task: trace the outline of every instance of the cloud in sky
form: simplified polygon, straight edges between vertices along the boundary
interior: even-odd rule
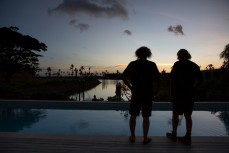
[[[70,21],[69,24],[69,25],[73,26],[77,28],[82,32],[88,30],[90,27],[90,25],[85,23],[81,23],[79,22],[75,19],[74,19]]]
[[[132,32],[129,30],[124,30],[123,33],[127,35],[132,35]]]
[[[168,29],[169,32],[172,32],[177,35],[181,34],[179,35],[184,35],[183,28],[181,25],[178,25],[174,26],[169,26]]]
[[[72,20],[68,23],[71,25],[75,25],[77,22],[77,20],[75,19]]]
[[[124,67],[128,65],[129,64],[119,64],[115,65],[115,67]]]
[[[81,32],[82,32],[89,29],[91,27],[87,24],[83,23],[78,23],[75,27],[79,28]]]
[[[48,14],[52,14],[56,12],[63,13],[65,13],[72,16],[80,14],[83,14],[88,15],[94,17],[116,17],[124,19],[127,19],[128,17],[128,12],[124,5],[125,3],[124,4],[123,0],[64,0],[63,2],[56,7],[54,8],[48,9]]]

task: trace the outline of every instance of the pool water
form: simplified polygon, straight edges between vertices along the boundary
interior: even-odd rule
[[[19,132],[38,133],[61,134],[93,135],[129,135],[129,126],[128,128],[129,117],[130,117],[127,111],[105,110],[68,110],[46,109],[2,109],[0,112],[0,132]],[[221,112],[199,111],[193,111],[193,136],[229,136],[229,111]],[[170,131],[171,127],[171,111],[153,111],[150,120],[151,124],[149,132],[149,135],[156,136],[164,136],[166,132]],[[178,129],[178,135],[185,135],[185,121],[184,117],[180,117],[180,121]],[[142,135],[142,118],[140,115],[137,119],[136,135]]]

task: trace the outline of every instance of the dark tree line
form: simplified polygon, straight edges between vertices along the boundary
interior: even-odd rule
[[[12,75],[19,71],[28,71],[34,73],[39,70],[39,62],[38,57],[42,56],[36,52],[46,51],[47,47],[45,43],[40,42],[36,39],[28,35],[24,35],[18,32],[20,28],[14,27],[3,27],[1,28],[0,29],[0,72],[4,74],[5,76],[5,81],[10,82]]]
[[[227,44],[224,49],[220,54],[220,58],[224,60],[222,65],[221,68],[229,69],[229,44]]]

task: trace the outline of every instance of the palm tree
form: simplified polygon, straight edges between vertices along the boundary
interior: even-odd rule
[[[74,69],[75,75],[76,78],[78,75],[78,69],[76,68]]]
[[[71,75],[73,76],[74,69],[74,65],[72,63],[70,66],[70,70],[72,71]]]
[[[220,67],[223,68],[229,69],[229,45],[228,43],[225,47],[225,48],[220,54],[220,58],[225,60],[223,62],[223,65]]]
[[[58,69],[57,76],[60,77],[62,72],[61,69]]]
[[[90,74],[91,67],[88,67],[89,71],[89,76]]]
[[[85,70],[84,66],[81,66],[79,70],[81,76],[83,74],[83,70]]]
[[[50,78],[51,76],[51,71],[52,71],[51,67],[49,67],[45,70],[47,70],[47,74]]]

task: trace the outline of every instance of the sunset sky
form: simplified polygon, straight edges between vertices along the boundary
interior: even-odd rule
[[[68,70],[71,64],[78,68],[82,66],[91,67],[92,72],[100,72],[106,70],[110,72],[122,71],[129,62],[136,59],[134,55],[135,50],[142,46],[148,46],[154,55],[149,59],[156,63],[161,72],[164,68],[169,73],[172,65],[177,59],[176,54],[179,49],[184,48],[188,50],[192,56],[192,61],[196,62],[203,69],[211,63],[217,69],[221,66],[223,61],[219,57],[220,53],[229,42],[229,0],[0,0],[0,27],[6,27],[15,26],[19,28],[19,32],[25,35],[29,35],[48,45],[48,50],[42,53],[43,57],[40,60],[40,67],[45,71],[49,66],[54,70]]]

